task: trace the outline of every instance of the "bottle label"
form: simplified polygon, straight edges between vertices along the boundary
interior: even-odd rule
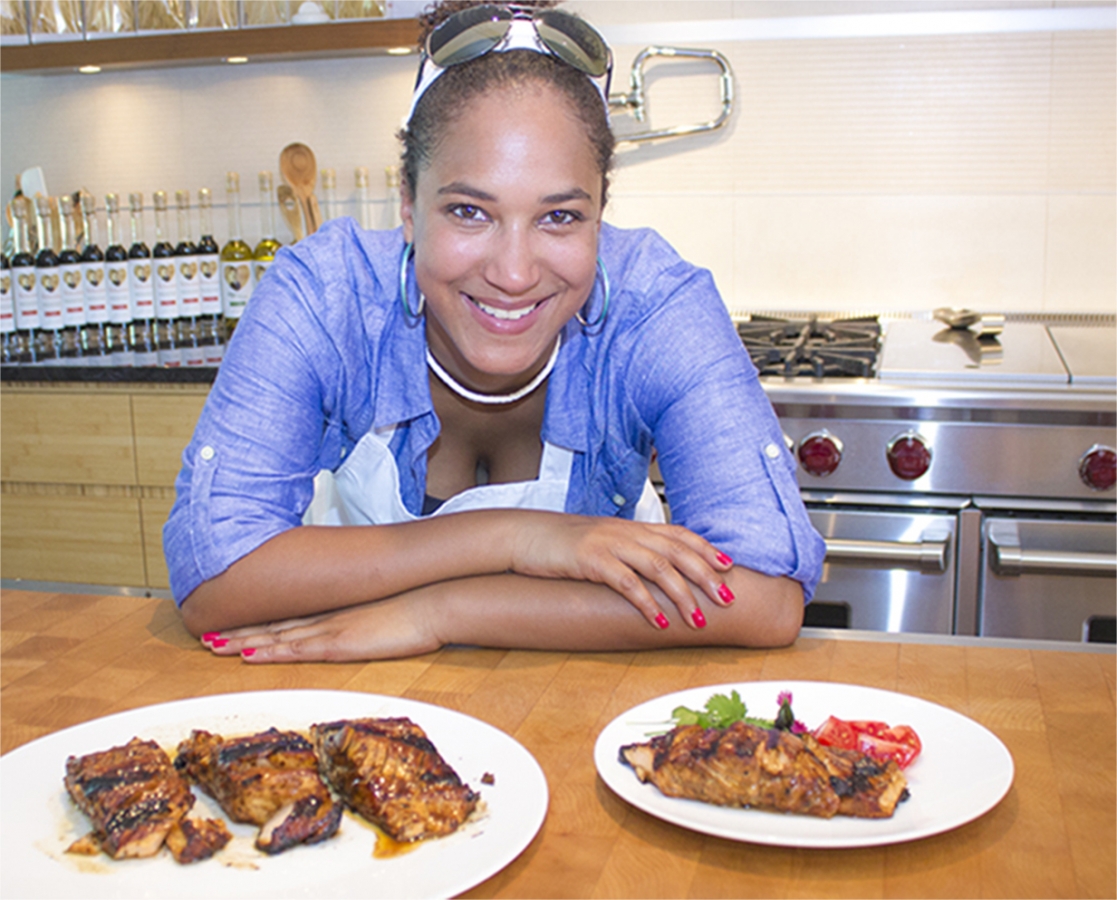
[[[86,323],[83,276],[81,263],[73,263],[60,266],[58,270],[61,281],[60,289],[62,296],[62,326],[67,327],[80,327]]]
[[[159,356],[157,350],[152,350],[140,351],[138,350],[133,353],[134,359],[133,364],[137,367],[157,367],[159,364]]]
[[[12,287],[12,278],[10,270],[0,270],[0,334],[9,334],[15,331],[15,320],[14,301]]]
[[[60,330],[62,326],[62,304],[61,277],[57,267],[41,269],[38,273],[38,295],[40,327],[53,331]]]
[[[182,348],[182,365],[189,367],[198,367],[205,364],[205,359],[204,348],[198,345],[190,344]]]
[[[199,267],[200,315],[218,315],[222,314],[221,286],[221,266],[219,254],[205,254],[197,257]]]
[[[222,261],[221,266],[221,278],[223,311],[226,318],[239,319],[252,293],[253,287],[252,279],[251,260],[237,260],[235,261]]]
[[[107,295],[109,310],[109,321],[118,324],[126,324],[132,320],[131,293],[129,278],[128,266],[125,260],[105,262],[105,271]]]
[[[129,261],[129,280],[132,304],[135,319],[144,320],[155,318],[155,289],[153,260],[145,258],[137,258]]]
[[[200,302],[199,261],[196,256],[181,257],[177,262],[177,275],[179,315],[185,317],[196,317],[199,313]]]
[[[12,270],[14,279],[16,328],[20,330],[34,329],[39,327],[39,318],[36,270],[31,267],[21,267]]]
[[[272,265],[274,260],[257,260],[253,262],[255,284],[259,285],[267,271]]]
[[[179,315],[178,290],[175,261],[168,258],[156,258],[153,262],[155,273],[155,301],[157,318],[165,320],[176,319]]]
[[[84,291],[87,323],[104,323],[109,321],[109,315],[105,277],[105,267],[103,262],[88,262],[82,264],[84,279]]]
[[[214,367],[219,366],[222,362],[225,348],[223,343],[216,342],[204,345],[204,365]]]

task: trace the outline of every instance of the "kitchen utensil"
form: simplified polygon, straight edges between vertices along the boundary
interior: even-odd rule
[[[321,223],[321,215],[314,192],[317,180],[317,167],[315,155],[311,149],[304,144],[296,142],[287,146],[281,151],[279,163],[282,176],[294,192],[302,207],[307,234],[315,233]]]
[[[304,237],[304,232],[301,206],[292,188],[286,184],[280,184],[276,190],[279,207],[295,242]]]
[[[955,329],[967,329],[978,336],[999,334],[1003,331],[1006,317],[1002,314],[984,314],[971,310],[966,309],[938,308],[933,311],[934,318]]]

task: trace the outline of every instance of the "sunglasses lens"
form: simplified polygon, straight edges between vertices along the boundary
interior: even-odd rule
[[[608,68],[609,52],[601,36],[590,26],[579,18],[557,10],[544,10],[535,14],[537,32],[548,48],[566,63],[594,77],[604,75]]]
[[[484,5],[466,9],[450,17],[433,31],[428,40],[428,54],[435,64],[443,68],[455,65],[484,55],[500,42],[508,32],[513,14],[508,10],[497,6]]]

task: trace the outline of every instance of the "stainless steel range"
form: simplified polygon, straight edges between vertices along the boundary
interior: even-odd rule
[[[813,522],[828,542],[824,577],[807,612],[807,624],[865,629],[1113,642],[1117,598],[1117,505],[1114,488],[1117,434],[1117,335],[1111,319],[1057,322],[939,312],[940,318],[752,319],[737,323],[799,464],[799,482]]]

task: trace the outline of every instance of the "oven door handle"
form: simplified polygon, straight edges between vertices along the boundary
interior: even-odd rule
[[[1000,543],[996,534],[990,534],[993,570],[999,575],[1018,575],[1042,573],[1080,575],[1117,576],[1117,556],[1101,553],[1023,549],[1018,543]]]
[[[879,564],[886,563],[891,567],[911,567],[930,572],[945,572],[947,567],[947,553],[949,540],[927,540],[916,542],[881,541],[826,538],[826,562]]]

